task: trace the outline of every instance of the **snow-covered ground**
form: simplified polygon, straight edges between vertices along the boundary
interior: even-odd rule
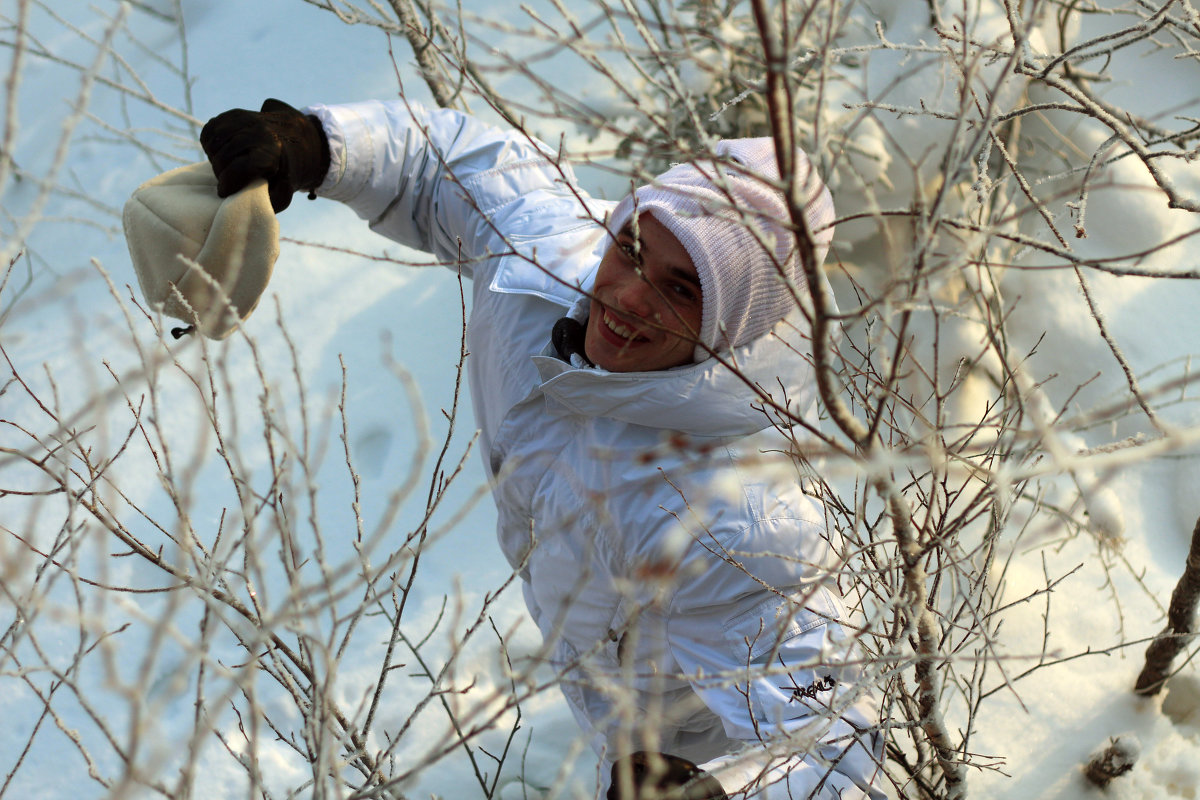
[[[128,300],[138,292],[120,229],[120,208],[136,185],[163,170],[200,159],[196,124],[231,106],[253,108],[272,95],[297,105],[394,96],[398,69],[409,97],[428,100],[403,41],[391,42],[375,28],[342,25],[330,13],[296,0],[185,0],[186,51],[174,23],[151,12],[174,10],[167,0],[127,4],[55,0],[51,10],[31,4],[28,23],[44,53],[25,51],[18,84],[7,86],[4,123],[17,131],[12,156],[23,176],[45,175],[63,152],[55,190],[0,294],[0,343],[13,368],[41,397],[57,397],[71,427],[110,445],[132,425],[110,370],[135,400],[144,393],[135,376],[140,364],[122,309],[132,312],[136,338],[152,349],[153,331]],[[1035,671],[984,705],[972,750],[995,758],[996,770],[969,774],[973,797],[1082,799],[1097,794],[1079,778],[1079,765],[1111,736],[1132,733],[1141,741],[1141,760],[1107,792],[1117,798],[1194,798],[1200,795],[1200,679],[1193,665],[1176,677],[1164,698],[1140,700],[1130,692],[1145,647],[1122,645],[1157,634],[1200,507],[1200,456],[1178,449],[1101,477],[1090,511],[1125,539],[1119,551],[1102,549],[1092,536],[1065,537],[1041,558],[1015,559],[1005,576],[1007,593],[1016,598],[1068,573],[1053,595],[1048,651],[1052,657],[1099,652]],[[281,417],[300,431],[303,390],[316,449],[329,448],[310,482],[319,488],[318,518],[341,557],[350,557],[354,492],[340,449],[338,410],[344,372],[348,446],[356,462],[367,527],[381,518],[398,476],[407,474],[424,419],[437,448],[453,398],[460,329],[459,287],[446,270],[407,266],[428,258],[381,239],[342,206],[297,198],[280,220],[285,241],[267,297],[248,324]],[[54,798],[106,796],[66,732],[78,730],[105,776],[119,771],[91,716],[109,720],[122,737],[129,726],[144,726],[143,763],[169,764],[186,747],[192,712],[188,694],[170,683],[187,662],[187,646],[144,649],[156,619],[171,618],[185,637],[196,635],[161,595],[118,595],[99,608],[74,606],[65,581],[53,593],[64,605],[38,611],[47,660],[67,664],[79,643],[78,618],[144,618],[79,680],[90,704],[64,699],[60,718],[39,720],[43,706],[30,688],[53,683],[37,668],[23,681],[19,659],[0,661],[0,776],[14,772],[0,796]],[[473,451],[433,527],[454,520],[422,561],[409,619],[415,631],[433,627],[447,594],[466,609],[436,636],[451,642],[509,571],[492,536],[494,518],[478,456]],[[1152,385],[1200,348],[1200,289],[1193,282],[1089,276],[1097,304],[1138,375]],[[1053,386],[1075,386],[1102,372],[1090,391],[1097,400],[1124,385],[1118,365],[1096,335],[1072,274],[1014,276],[1005,290],[1026,296],[1019,322],[1033,332],[1050,331],[1034,360],[1039,376],[1056,374]],[[214,527],[234,499],[211,440],[200,437],[195,385],[169,365],[159,377],[155,420],[177,441],[176,464],[203,510],[194,519]],[[8,602],[30,586],[37,560],[10,531],[49,548],[60,500],[16,495],[36,486],[28,471],[0,458],[0,631],[16,621]],[[567,761],[585,783],[593,764],[562,701],[551,691],[522,705],[522,729],[503,783],[523,772],[529,786],[549,786]],[[1195,228],[1193,217],[1119,192],[1097,192],[1088,209],[1089,254],[1124,254]],[[236,336],[208,351],[221,365],[220,403],[237,425],[234,448],[252,465],[264,460],[258,409],[263,389],[247,342]],[[97,538],[69,558],[86,578],[121,585],[158,585],[153,570],[130,559],[104,558],[120,546]],[[1019,675],[1042,650],[1045,606],[1040,598],[1012,611],[1005,623],[1006,674]],[[148,454],[131,447],[118,466],[124,501],[171,521],[171,507]],[[1113,92],[1141,93],[1147,106],[1196,99],[1192,64],[1167,72],[1149,62]],[[457,756],[422,774],[408,796],[472,797],[480,791],[465,759]],[[214,742],[207,742],[199,791],[208,796],[238,796],[246,772]],[[8,382],[8,363],[0,369],[0,419],[45,431],[48,419],[18,383]],[[490,609],[496,625],[519,648],[536,649],[538,639],[514,586]],[[3,186],[3,255],[16,255],[12,228],[40,195],[35,181],[17,176]],[[80,111],[81,69],[91,63],[115,16],[123,18],[115,49],[128,63],[106,63]],[[482,691],[505,681],[483,646],[460,665]],[[369,678],[380,654],[369,647],[342,666],[347,698]],[[425,511],[423,482],[402,506],[393,530],[411,531]],[[1200,247],[1189,239],[1152,265],[1161,269],[1192,268]],[[1200,424],[1188,390],[1162,414],[1175,427]],[[465,396],[448,458],[455,463],[469,443],[473,426]],[[1142,432],[1146,426],[1133,422],[1069,443],[1089,447]],[[107,80],[144,89],[155,101],[191,112],[191,121],[106,86]],[[183,368],[199,374],[203,354],[195,341],[173,345]],[[282,749],[264,773],[296,786],[300,779]],[[424,408],[415,411],[392,358],[410,373]],[[589,189],[601,195],[619,190],[588,171]],[[0,13],[9,25],[26,4],[5,0]],[[1131,186],[1146,184],[1131,164],[1117,166]],[[108,406],[79,408],[81,399],[109,393]],[[0,447],[28,445],[6,427]],[[1184,179],[1179,188],[1200,198],[1200,181]],[[520,798],[528,790],[514,781],[501,795]],[[7,28],[0,57],[16,58]],[[425,746],[419,732],[402,757]],[[162,703],[130,701],[140,691]],[[155,715],[131,720],[132,707]],[[134,131],[143,149],[120,134]]]

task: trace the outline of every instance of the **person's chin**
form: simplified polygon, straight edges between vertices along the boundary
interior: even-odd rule
[[[585,343],[585,354],[590,362],[599,368],[611,372],[629,371],[629,367],[625,365],[626,359],[622,359],[620,352],[614,352],[613,348],[602,345],[589,348]]]
[[[590,362],[602,369],[612,372],[634,371],[635,367],[630,364],[629,351],[637,343],[609,341],[617,338],[610,330],[601,330],[603,323],[594,317],[590,322],[585,334],[584,352]]]
[[[591,348],[585,343],[585,354],[593,365],[610,372],[625,372],[636,371],[640,369],[636,357],[631,357],[628,348],[619,348],[603,343]]]

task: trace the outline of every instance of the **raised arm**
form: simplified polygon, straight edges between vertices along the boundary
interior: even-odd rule
[[[565,208],[574,216],[584,215],[572,170],[542,143],[517,131],[490,126],[468,115],[445,109],[429,110],[415,103],[371,101],[337,106],[316,105],[306,109],[320,119],[330,144],[331,166],[316,194],[347,204],[378,233],[451,262],[463,257],[474,259],[511,250],[505,235],[520,229],[521,217],[547,213],[552,207]]]
[[[521,217],[560,209],[580,218],[586,215],[571,167],[544,144],[518,131],[491,126],[463,113],[400,100],[312,106],[299,110],[270,99],[259,113],[235,108],[208,121],[200,139],[217,173],[222,194],[232,193],[256,177],[268,178],[276,212],[286,209],[293,191],[306,191],[345,203],[382,235],[452,263],[510,251],[505,235],[520,228]]]

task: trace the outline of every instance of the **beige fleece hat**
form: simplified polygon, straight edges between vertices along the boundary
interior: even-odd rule
[[[142,184],[125,204],[123,218],[126,240],[144,298],[156,310],[189,323],[197,323],[201,333],[214,339],[224,339],[253,311],[269,280],[279,252],[279,226],[271,205],[266,182],[258,179],[239,192],[223,199],[217,196],[217,180],[207,160],[166,172]]]

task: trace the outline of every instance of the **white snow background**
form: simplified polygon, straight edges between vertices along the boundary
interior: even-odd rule
[[[973,750],[996,755],[1000,770],[970,773],[971,797],[1080,799],[1101,796],[1079,777],[1079,765],[1110,737],[1131,732],[1142,742],[1141,760],[1104,794],[1116,798],[1194,798],[1200,795],[1200,682],[1192,665],[1175,678],[1165,697],[1142,701],[1130,692],[1145,647],[1116,645],[1154,635],[1182,566],[1192,525],[1200,511],[1200,463],[1189,453],[1174,452],[1109,476],[1089,510],[1126,541],[1118,556],[1103,554],[1092,537],[1067,538],[1046,553],[1048,575],[1070,574],[1053,595],[1051,653],[1103,652],[1040,670],[987,703]],[[363,254],[416,262],[428,259],[377,237],[345,207],[298,197],[279,220],[285,241],[267,297],[247,324],[285,404],[283,417],[299,425],[300,399],[288,360],[291,346],[313,416],[309,423],[331,450],[312,479],[321,492],[319,512],[328,533],[351,532],[353,491],[341,456],[336,406],[345,364],[350,444],[362,480],[363,514],[369,526],[408,467],[418,438],[405,388],[386,365],[386,351],[413,374],[435,440],[445,431],[441,410],[451,404],[460,331],[458,287],[451,273],[372,260]],[[202,157],[192,127],[147,103],[95,85],[79,113],[80,70],[27,51],[19,85],[7,85],[3,124],[17,126],[13,160],[26,175],[44,175],[63,152],[59,184],[73,189],[52,194],[0,297],[0,341],[14,368],[37,392],[60,397],[64,408],[114,385],[105,362],[119,375],[134,374],[138,364],[122,308],[131,311],[137,337],[154,342],[152,326],[126,300],[135,281],[120,229],[120,208],[135,186],[159,172]],[[116,14],[125,14],[117,49],[155,97],[202,120],[230,107],[256,108],[266,96],[300,104],[395,97],[397,64],[409,97],[428,100],[406,42],[394,41],[395,65],[384,36],[373,28],[348,26],[299,0],[185,1],[187,83],[164,66],[185,59],[176,25],[150,12],[169,3],[56,2],[29,6],[29,26],[46,52],[75,64],[89,65]],[[118,730],[144,725],[144,747],[166,765],[184,748],[193,718],[188,696],[171,685],[185,649],[139,650],[166,599],[148,595],[113,599],[88,613],[141,620],[120,635],[119,665],[85,678],[91,709],[64,702],[62,718],[43,722],[27,753],[23,750],[44,709],[10,660],[0,684],[0,781],[19,763],[4,792],[15,799],[108,797],[66,735],[70,730],[91,744],[101,775],[119,772],[88,713],[107,719]],[[433,627],[445,594],[476,604],[509,573],[493,537],[494,517],[477,454],[471,452],[448,509],[474,504],[423,557],[411,619],[414,629]],[[1093,288],[1113,333],[1140,376],[1200,351],[1200,288],[1190,282],[1094,277]],[[1101,371],[1095,397],[1122,386],[1120,371],[1096,335],[1072,280],[1040,277],[1022,311],[1031,329],[1051,331],[1039,351],[1039,370],[1072,387]],[[547,787],[578,750],[580,736],[562,700],[550,692],[526,704],[518,745],[527,784]],[[1158,207],[1099,192],[1089,209],[1092,252],[1124,253],[1197,226]],[[7,531],[16,531],[45,547],[55,532],[38,523],[48,506],[14,494],[0,494],[0,574],[6,597],[19,595],[36,560]],[[244,455],[255,456],[260,388],[245,343],[238,336],[209,348],[232,376],[222,401],[234,408]],[[1197,74],[1192,63],[1164,66],[1149,59],[1126,70],[1122,91],[1155,112],[1185,100],[1196,114]],[[179,432],[183,455],[194,440],[195,387],[168,370],[160,387],[160,423]],[[475,798],[481,792],[464,759],[451,758],[421,775],[408,797]],[[154,585],[155,575],[132,559],[104,559],[115,544],[95,541],[76,563],[81,573],[105,582]],[[246,772],[213,741],[207,742],[197,792],[206,797],[243,796]],[[129,497],[170,521],[170,506],[145,455],[132,453],[115,467]],[[231,494],[208,439],[202,462],[176,461],[200,472],[195,487],[214,527]],[[1012,615],[1004,630],[1007,652],[1035,656],[1042,651],[1043,606],[1032,602]],[[5,262],[16,254],[13,223],[23,219],[39,187],[16,178],[3,187]],[[124,435],[131,421],[123,398],[87,410],[73,423],[110,439]],[[497,626],[531,649],[539,640],[513,587],[493,610]],[[46,422],[22,387],[9,383],[0,395],[0,418],[38,427]],[[74,606],[41,612],[62,629],[61,638],[41,636],[52,658],[71,658]],[[1043,562],[1037,558],[1017,561],[1006,577],[1014,597],[1043,584]],[[282,747],[266,778],[294,786],[304,775]],[[483,657],[465,662],[479,688],[503,682],[497,663]],[[130,691],[165,698],[151,719],[129,719]],[[352,699],[359,666],[369,675],[378,653],[348,658],[340,677]],[[1179,426],[1200,423],[1196,409],[1184,397],[1163,415]],[[409,531],[425,508],[423,484],[394,527]],[[523,767],[509,763],[502,797],[538,796],[517,781]],[[451,453],[462,453],[473,427],[466,395]],[[609,197],[620,190],[594,171],[584,170],[586,189]],[[1200,244],[1188,240],[1170,255],[1189,269],[1200,259]],[[141,130],[158,156],[151,156],[112,131]],[[173,346],[189,366],[199,366],[199,345],[188,340]],[[585,751],[573,768],[585,784],[596,762]],[[1139,432],[1133,422],[1128,430],[1097,432],[1090,445]],[[1,0],[0,17],[9,25],[23,3]],[[440,734],[445,723],[431,710],[422,719]],[[421,752],[422,730],[399,756]],[[96,264],[111,277],[123,302],[117,303]],[[901,119],[895,134],[920,136]],[[125,796],[151,796],[150,790],[124,787]],[[1196,197],[1200,180],[1180,183]],[[7,474],[2,489],[21,489]]]

